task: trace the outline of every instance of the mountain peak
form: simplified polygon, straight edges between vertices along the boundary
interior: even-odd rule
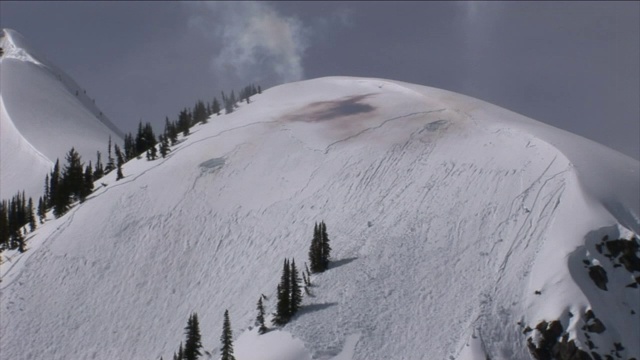
[[[5,27],[2,31],[2,36],[0,39],[0,46],[3,50],[3,55],[0,61],[3,59],[13,59],[33,63],[37,65],[43,65],[43,63],[35,58],[32,51],[25,41],[23,36],[16,31]]]
[[[5,199],[23,190],[30,196],[37,197],[42,193],[44,177],[57,159],[64,159],[65,153],[74,146],[87,163],[95,158],[97,151],[105,152],[109,136],[116,142],[122,142],[122,132],[114,126],[105,114],[96,106],[95,102],[78,83],[31,46],[20,33],[11,29],[3,29],[0,44],[4,52],[0,60],[0,104],[2,115],[1,123],[0,166],[1,198]]]

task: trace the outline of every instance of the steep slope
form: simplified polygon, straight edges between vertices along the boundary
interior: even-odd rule
[[[530,348],[541,353],[552,340],[572,344],[588,352],[591,342],[599,354],[608,354],[620,342],[622,358],[639,357],[640,291],[625,285],[640,273],[616,265],[596,248],[602,236],[629,238],[640,231],[638,194],[639,162],[589,141],[474,99],[436,89],[386,80],[334,77],[288,84],[268,90],[234,112],[193,128],[192,134],[174,148],[168,158],[155,161],[135,160],[124,166],[125,179],[116,182],[114,173],[101,180],[105,183],[86,202],[62,218],[49,221],[31,236],[26,254],[10,253],[2,266],[1,301],[2,321],[0,351],[8,357],[33,358],[147,359],[171,356],[183,338],[183,328],[191,311],[198,312],[206,351],[217,352],[224,309],[229,309],[236,338],[238,359],[530,359]],[[325,220],[333,249],[330,271],[313,277],[312,296],[305,297],[302,311],[282,329],[260,337],[247,329],[255,320],[255,305],[261,293],[268,296],[267,311],[275,311],[275,293],[284,257],[306,262],[314,222]],[[596,264],[608,273],[608,290],[602,290],[589,276]],[[540,322],[557,320],[563,330],[557,335]],[[589,308],[605,328],[581,328],[593,324]]]
[[[0,43],[4,53],[0,60],[0,95],[2,106],[0,164],[1,179],[0,198],[7,198],[22,190],[35,197],[42,193],[44,177],[58,157],[63,161],[66,154],[73,145],[87,163],[95,158],[98,150],[104,153],[109,136],[119,142],[122,138],[121,133],[100,111],[77,83],[62,71],[32,49],[18,33],[5,28]]]

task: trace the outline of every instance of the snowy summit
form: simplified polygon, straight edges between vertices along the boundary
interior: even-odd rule
[[[170,359],[184,337],[184,327],[191,313],[198,312],[205,358],[218,359],[223,312],[230,311],[237,360],[481,359],[640,359],[640,260],[638,254],[640,223],[640,162],[593,142],[487,103],[444,90],[383,79],[330,77],[281,85],[257,95],[230,114],[211,117],[172,147],[168,157],[155,160],[134,159],[123,166],[124,180],[108,173],[87,200],[56,220],[52,216],[28,237],[26,253],[7,251],[1,268],[0,301],[2,316],[0,351],[4,358],[45,359]],[[325,222],[332,249],[328,271],[311,276],[311,295],[304,295],[299,312],[286,324],[259,336],[255,327],[256,303],[263,295],[268,319],[276,310],[276,291],[284,258],[293,259],[302,268],[307,260],[315,223]],[[5,103],[5,66],[39,69],[37,64],[5,56],[2,62]]]
[[[115,141],[122,142],[122,134],[96,106],[94,100],[70,77],[31,47],[20,34],[13,30],[3,28],[0,40],[0,46],[3,50],[3,54],[0,58],[0,175],[0,194],[2,199],[6,199],[24,190],[27,195],[36,199],[42,194],[45,176],[51,169],[57,158],[64,162],[65,155],[73,145],[87,162],[92,159],[95,163],[97,150],[105,154],[109,136]]]

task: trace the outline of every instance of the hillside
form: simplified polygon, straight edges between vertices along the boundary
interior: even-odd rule
[[[189,313],[198,312],[204,349],[217,352],[224,310],[229,309],[236,341],[236,359],[532,359],[529,345],[543,357],[547,346],[571,353],[573,344],[590,356],[611,354],[615,358],[640,358],[640,301],[637,236],[640,231],[639,162],[585,139],[478,100],[442,90],[381,79],[330,77],[288,84],[269,89],[230,115],[214,116],[176,146],[165,160],[133,160],[122,167],[126,178],[116,182],[114,172],[106,176],[91,197],[60,219],[50,219],[30,236],[27,253],[5,252],[0,289],[2,319],[0,353],[7,358],[42,359],[168,359],[178,348]],[[306,261],[314,223],[325,220],[333,249],[330,270],[313,278],[313,296],[304,297],[302,311],[284,328],[259,337],[252,329],[257,299],[265,293],[267,312],[275,311],[275,294],[284,258],[295,258],[298,265]]]
[[[0,119],[0,168],[0,198],[6,199],[23,190],[29,195],[36,198],[42,194],[45,175],[49,172],[58,157],[63,163],[66,154],[73,145],[87,163],[96,160],[96,150],[106,154],[108,137],[112,136],[114,141],[122,142],[122,134],[96,106],[94,102],[74,80],[31,47],[19,33],[9,29],[3,29],[0,45],[4,51],[0,59]]]

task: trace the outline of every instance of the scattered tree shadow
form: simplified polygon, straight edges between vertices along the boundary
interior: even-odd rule
[[[329,269],[332,269],[337,268],[341,266],[346,265],[352,262],[358,258],[356,257],[349,257],[351,258],[346,258],[330,262],[329,265]]]
[[[299,310],[296,316],[302,316],[302,315],[311,313],[323,310],[334,306],[338,304],[337,302],[334,302],[330,303],[313,304],[302,306]]]

